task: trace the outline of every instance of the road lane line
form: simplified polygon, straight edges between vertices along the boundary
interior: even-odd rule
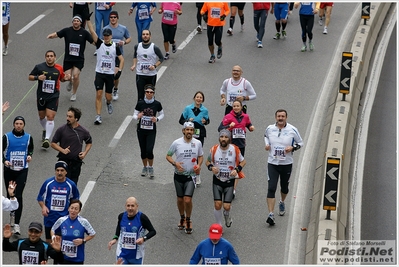
[[[130,123],[132,121],[133,117],[132,115],[128,115],[124,120],[115,134],[113,138],[109,144],[108,146],[113,148],[116,147],[117,144],[120,139]]]
[[[184,49],[184,48],[192,39],[198,32],[196,29],[194,31],[190,33],[186,39],[181,43],[177,49],[180,50]]]
[[[80,200],[82,203],[83,208],[84,206],[84,205],[88,198],[90,194],[93,189],[96,182],[94,181],[89,181],[86,185],[84,190],[82,194],[80,196]]]
[[[22,34],[32,26],[42,19],[42,18],[46,16],[42,14],[40,15],[33,20],[20,30],[15,34]]]
[[[157,83],[158,81],[166,70],[168,68],[165,66],[161,66],[161,67],[157,73]]]
[[[47,15],[51,13],[51,12],[55,10],[52,9],[49,9],[47,10],[42,14],[38,16],[24,27],[15,34],[22,34],[31,27]]]

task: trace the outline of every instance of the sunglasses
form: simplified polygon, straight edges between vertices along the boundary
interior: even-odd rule
[[[118,18],[115,16],[110,16],[111,20],[113,18]]]
[[[145,91],[145,93],[148,93],[153,94],[155,92],[153,91]]]

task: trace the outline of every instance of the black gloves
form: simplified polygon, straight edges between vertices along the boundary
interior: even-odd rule
[[[90,18],[93,13],[94,12],[92,12],[88,14],[86,18],[87,21],[90,21]]]

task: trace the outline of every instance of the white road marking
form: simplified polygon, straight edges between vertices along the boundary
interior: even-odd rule
[[[84,190],[82,194],[80,196],[80,200],[82,203],[84,208],[84,205],[88,198],[90,194],[93,189],[96,182],[94,181],[89,181],[86,185]]]
[[[36,23],[42,19],[42,18],[46,16],[42,14],[40,15],[33,20],[20,30],[15,34],[21,34],[23,33],[31,27]]]
[[[168,68],[165,66],[161,66],[161,67],[157,73],[157,83],[158,81],[166,70]]]
[[[180,50],[184,49],[184,48],[191,40],[197,33],[197,32],[196,28],[194,31],[190,33],[186,39],[181,43],[177,49]]]

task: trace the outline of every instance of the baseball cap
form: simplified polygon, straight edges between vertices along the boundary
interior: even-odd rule
[[[222,235],[223,229],[221,225],[216,223],[214,224],[212,224],[209,229],[209,238],[212,239],[220,239]]]
[[[56,169],[60,167],[64,168],[67,172],[68,170],[68,164],[64,161],[58,161],[57,163],[56,161],[55,168]]]
[[[231,138],[231,132],[230,131],[226,129],[222,129],[219,133],[219,137],[222,136],[226,136],[230,138]]]
[[[186,122],[183,124],[183,129],[185,129],[189,127],[194,128],[194,123],[192,122],[188,122],[190,121]]]
[[[111,29],[107,28],[106,27],[103,31],[103,36],[108,36],[112,35],[112,33]]]
[[[31,222],[29,226],[28,230],[34,229],[40,232],[42,232],[43,228],[42,224],[39,222]]]

